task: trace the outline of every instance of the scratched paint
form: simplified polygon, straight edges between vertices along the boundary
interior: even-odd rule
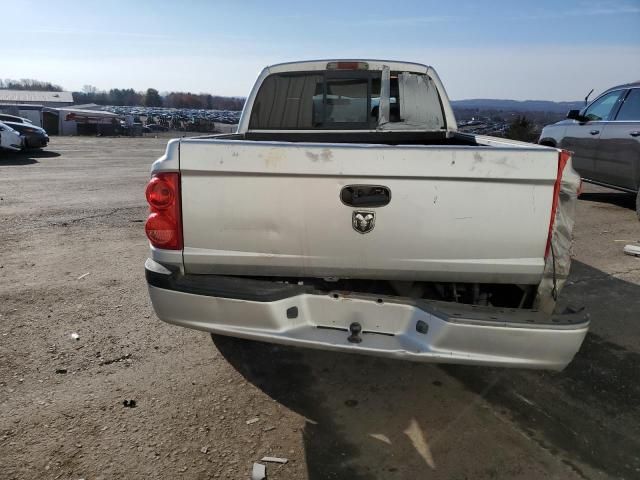
[[[333,151],[329,148],[323,148],[320,153],[316,153],[312,151],[308,150],[304,153],[311,161],[316,162],[321,161],[325,162],[329,162],[333,160]]]

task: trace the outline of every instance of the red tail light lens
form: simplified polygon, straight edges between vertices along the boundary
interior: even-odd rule
[[[551,247],[555,218],[559,202],[559,198],[563,173],[565,167],[571,157],[571,152],[563,149],[559,154],[557,176],[554,186],[552,206],[547,243],[545,251],[545,259],[548,255]]]
[[[168,217],[157,213],[151,213],[146,223],[145,228],[146,233],[151,243],[158,247],[165,248],[171,245],[175,242],[175,226]]]
[[[153,247],[164,249],[179,250],[183,248],[180,196],[180,173],[169,172],[171,173],[161,173],[153,176],[146,188],[146,197],[150,207],[150,214],[145,225],[145,232]]]
[[[327,70],[368,70],[369,66],[367,62],[343,61],[337,62],[329,62],[326,66]]]
[[[146,191],[146,197],[149,204],[152,208],[162,210],[170,207],[175,200],[175,192],[171,184],[168,183],[166,179],[155,176],[151,180],[147,186]]]

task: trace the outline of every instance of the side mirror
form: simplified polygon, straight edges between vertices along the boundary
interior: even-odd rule
[[[583,123],[588,121],[588,118],[580,114],[580,110],[575,110],[571,109],[567,114],[566,118],[569,119],[575,120],[579,122]]]
[[[579,120],[581,116],[580,115],[580,110],[574,109],[568,111],[566,118],[568,119]]]

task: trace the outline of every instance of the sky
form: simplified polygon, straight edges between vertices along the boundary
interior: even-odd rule
[[[126,88],[199,92],[246,97],[260,70],[269,64],[306,59],[361,58],[404,60],[432,65],[439,74],[451,99],[485,98],[558,100],[579,100],[593,87],[596,93],[617,84],[640,80],[640,0],[561,0],[461,1],[401,0],[380,2],[355,0],[302,2],[293,0],[181,0],[21,1],[0,0],[3,21],[0,78],[32,78],[62,85],[66,90],[81,90],[85,84],[101,89]]]

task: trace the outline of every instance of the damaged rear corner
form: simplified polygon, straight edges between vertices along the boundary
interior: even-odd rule
[[[550,315],[556,310],[559,294],[566,282],[570,272],[573,237],[576,207],[581,180],[577,172],[573,169],[569,152],[563,150],[559,152],[558,175],[554,192],[557,200],[554,201],[555,208],[546,257],[542,280],[539,285],[534,303],[534,307]]]

